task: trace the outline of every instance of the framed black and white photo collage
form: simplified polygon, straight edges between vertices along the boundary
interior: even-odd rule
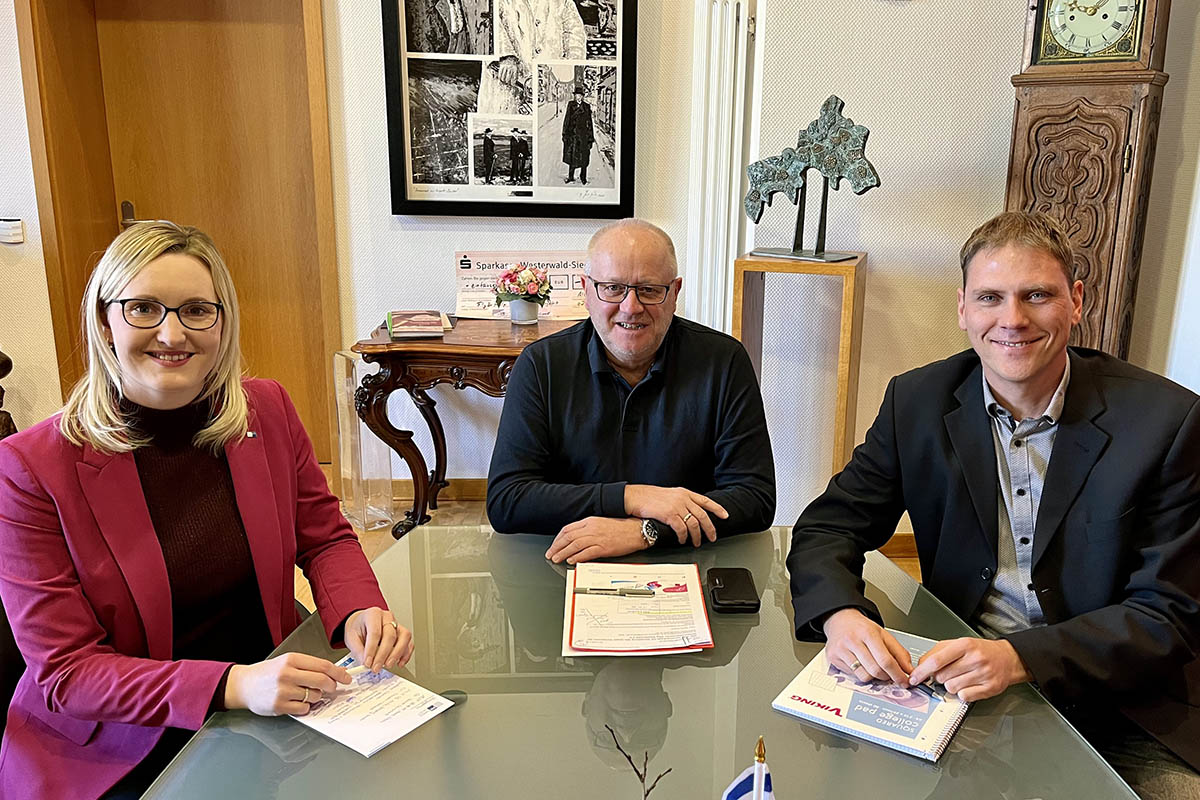
[[[636,0],[383,0],[392,212],[402,214],[615,218],[632,215],[636,44]]]

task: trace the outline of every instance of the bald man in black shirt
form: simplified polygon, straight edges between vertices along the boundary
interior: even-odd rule
[[[631,218],[603,227],[591,240],[585,289],[589,320],[530,345],[519,358],[510,377],[489,475],[488,516],[496,531],[554,535],[547,557],[572,563],[625,554],[659,544],[712,542],[720,536],[763,530],[771,524],[775,507],[774,468],[760,392],[750,360],[741,344],[727,335],[673,315],[681,284],[670,237],[652,224]]]

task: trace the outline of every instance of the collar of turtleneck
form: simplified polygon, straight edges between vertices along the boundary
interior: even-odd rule
[[[139,405],[127,399],[121,399],[120,409],[130,427],[143,436],[147,437],[155,446],[172,449],[190,445],[195,436],[210,420],[210,403],[208,399],[197,401],[176,409],[155,409]]]

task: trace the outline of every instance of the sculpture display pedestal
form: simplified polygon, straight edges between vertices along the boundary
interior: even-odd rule
[[[734,272],[732,334],[744,344],[761,382],[765,274],[797,274],[835,277],[842,281],[842,298],[839,329],[833,453],[832,461],[833,473],[840,471],[848,461],[855,443],[855,419],[861,339],[862,311],[865,283],[863,272],[867,259],[866,253],[852,253],[849,259],[834,263],[798,260],[794,258],[764,257],[751,253],[736,259]]]

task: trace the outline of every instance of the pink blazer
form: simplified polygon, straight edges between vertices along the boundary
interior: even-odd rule
[[[172,616],[167,572],[131,454],[108,455],[69,444],[57,431],[56,417],[0,442],[0,595],[27,666],[10,705],[0,755],[0,798],[97,798],[132,769],[156,744],[165,726],[199,729],[227,663],[172,660]],[[293,564],[299,564],[313,585],[316,606],[328,635],[355,609],[386,605],[356,537],[340,512],[293,405],[282,387],[274,381],[247,380],[250,436],[225,448],[271,635],[276,645],[296,627]],[[187,486],[179,486],[180,501],[187,502]]]

